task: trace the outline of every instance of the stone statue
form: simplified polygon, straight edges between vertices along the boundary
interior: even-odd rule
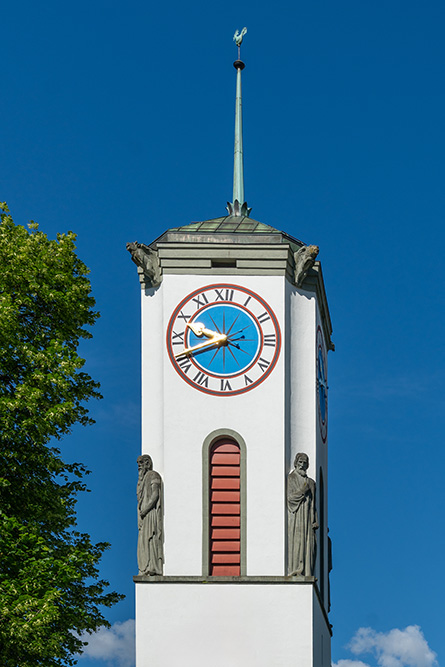
[[[313,245],[303,246],[294,254],[295,265],[294,274],[295,286],[300,287],[305,279],[309,270],[313,267],[316,258],[319,252],[319,246]]]
[[[153,465],[151,457],[147,455],[140,455],[137,460],[139,474],[137,486],[138,514],[138,537],[137,554],[139,574],[144,575],[162,575],[164,558],[163,553],[163,516],[162,483],[160,475],[152,469]]]
[[[126,248],[131,254],[133,262],[138,266],[138,272],[142,272],[148,287],[158,287],[162,281],[162,276],[157,252],[144,244],[137,242],[126,243]]]
[[[309,466],[309,459],[306,453],[298,453],[295,458],[293,471],[288,475],[287,488],[288,528],[288,575],[295,575],[312,576],[314,572],[314,567],[316,551],[316,543],[315,532],[318,527],[315,499],[315,482],[307,476],[307,470]]]

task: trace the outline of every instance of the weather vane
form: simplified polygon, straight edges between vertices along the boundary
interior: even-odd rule
[[[233,190],[233,200],[226,205],[230,216],[249,216],[251,210],[244,200],[244,181],[243,156],[242,117],[241,73],[245,66],[240,57],[240,49],[244,35],[248,32],[245,26],[241,31],[236,30],[233,39],[238,48],[238,59],[233,63],[237,73],[236,92],[235,115],[235,132],[234,155]]]
[[[244,35],[247,33],[247,29],[245,26],[241,31],[237,30],[236,31],[233,38],[238,48],[238,60],[240,60],[240,49],[243,39]]]

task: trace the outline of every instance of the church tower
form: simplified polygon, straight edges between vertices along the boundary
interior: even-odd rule
[[[331,325],[317,246],[307,245],[273,226],[252,219],[244,197],[241,88],[243,64],[239,50],[245,30],[237,34],[235,147],[233,199],[226,216],[171,228],[150,244],[128,243],[141,282],[142,342],[142,455],[138,460],[139,573],[136,577],[136,667],[290,667],[330,667],[331,626],[328,621],[330,552],[327,519],[327,351],[332,350]]]

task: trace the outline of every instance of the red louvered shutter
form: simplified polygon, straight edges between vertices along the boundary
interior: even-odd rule
[[[210,575],[217,576],[240,576],[240,448],[235,441],[228,439],[221,439],[211,448],[210,464]]]

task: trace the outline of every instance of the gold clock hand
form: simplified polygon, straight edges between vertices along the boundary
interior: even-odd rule
[[[189,327],[198,338],[204,336],[208,338],[212,338],[220,334],[219,330],[218,332],[206,328],[204,324],[198,322],[190,323],[190,322],[186,324],[186,327]]]
[[[209,340],[189,348],[184,349],[183,351],[175,355],[175,359],[180,357],[194,352],[201,349],[215,345],[219,345],[227,341],[227,335],[223,334],[214,334]]]

